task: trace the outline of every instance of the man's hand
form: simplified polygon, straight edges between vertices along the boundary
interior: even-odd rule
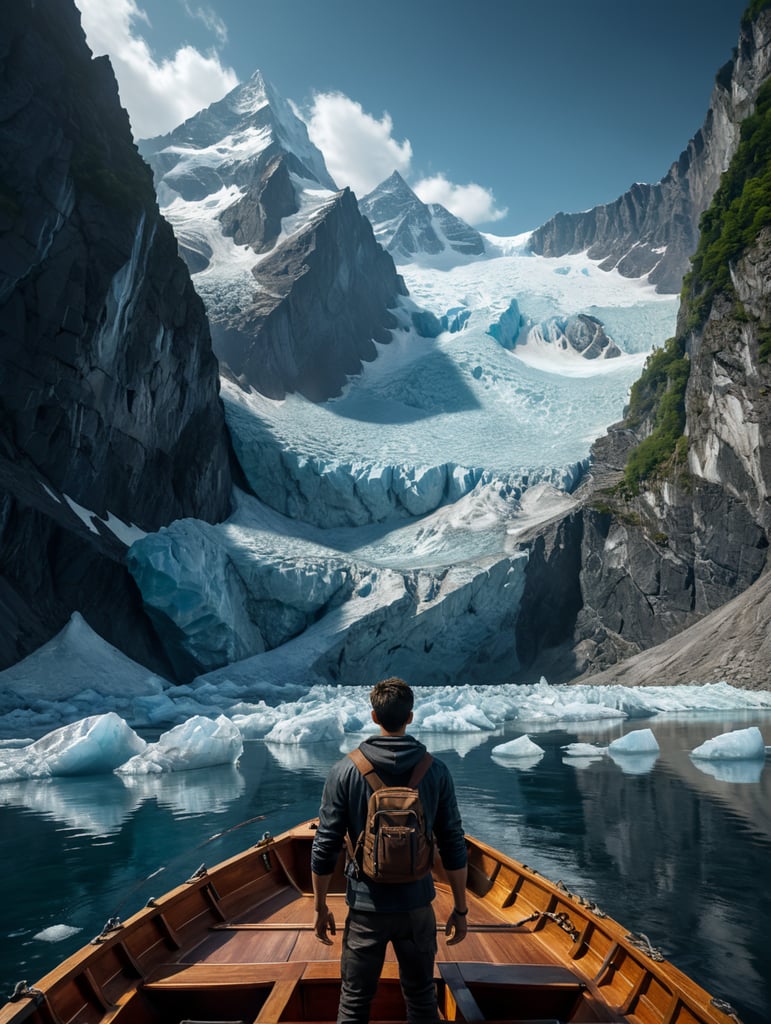
[[[447,939],[447,945],[454,945],[459,943],[464,940],[467,934],[467,916],[460,914],[454,909],[447,921],[445,929],[445,935]]]
[[[334,916],[325,903],[320,909],[316,909],[314,929],[317,938],[323,943],[327,945],[332,945],[332,941],[327,935],[336,935],[336,928]]]

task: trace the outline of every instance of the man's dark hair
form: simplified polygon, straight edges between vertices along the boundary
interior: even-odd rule
[[[378,722],[387,732],[396,732],[404,726],[413,708],[414,702],[414,695],[410,686],[403,680],[397,677],[391,677],[377,683],[370,692],[370,701]]]

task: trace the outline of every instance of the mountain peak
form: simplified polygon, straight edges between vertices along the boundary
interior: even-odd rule
[[[328,171],[322,153],[310,140],[305,124],[295,113],[292,107],[257,69],[247,81],[240,83],[223,98],[189,118],[168,134],[139,142],[140,152],[153,164],[153,157],[159,156],[167,186],[179,190],[174,181],[181,185],[189,173],[189,164],[201,164],[201,151],[210,150],[210,156],[204,161],[205,167],[194,168],[197,183],[185,198],[207,195],[214,176],[219,175],[222,184],[230,184],[239,177],[238,168],[245,163],[252,164],[259,154],[270,152],[271,159],[281,153],[291,158],[293,171],[301,177],[314,181],[330,191],[338,190]],[[200,181],[203,173],[207,181]],[[175,165],[179,173],[173,173]]]
[[[474,256],[482,255],[485,250],[484,241],[477,231],[439,204],[424,204],[398,171],[394,170],[390,176],[359,202],[360,208],[372,224],[378,241],[398,260],[407,261],[418,255],[437,256],[449,250],[461,255]]]

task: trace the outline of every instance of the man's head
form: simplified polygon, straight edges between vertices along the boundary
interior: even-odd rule
[[[371,691],[370,698],[373,721],[381,727],[385,732],[395,734],[401,733],[412,720],[413,715],[414,695],[412,690],[406,682],[396,676],[377,682]]]

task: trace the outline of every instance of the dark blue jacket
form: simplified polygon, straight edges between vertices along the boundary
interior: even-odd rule
[[[320,875],[329,875],[334,869],[347,832],[354,844],[365,825],[367,808],[371,790],[352,760],[347,756],[332,767],[325,784],[319,815],[319,826],[314,839],[311,862],[313,872]],[[451,871],[466,866],[466,849],[462,824],[451,775],[443,762],[435,759],[418,787],[428,830],[434,834],[444,866]],[[377,883],[363,875],[357,879],[349,876],[346,895],[348,905],[359,910],[390,912],[413,909],[428,905],[436,895],[431,873],[421,880],[404,884]],[[360,747],[386,785],[407,785],[413,768],[423,757],[426,747],[411,736],[374,736],[361,743]]]

